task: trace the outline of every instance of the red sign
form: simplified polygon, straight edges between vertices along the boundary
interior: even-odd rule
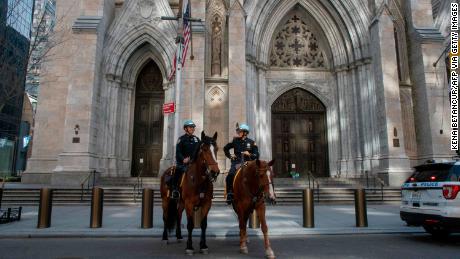
[[[163,114],[165,114],[174,113],[175,111],[175,103],[173,102],[169,103],[167,103],[163,104]]]

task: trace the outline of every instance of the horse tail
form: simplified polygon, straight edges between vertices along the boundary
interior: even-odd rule
[[[171,199],[170,197],[168,204],[168,210],[166,222],[166,227],[170,233],[176,227],[176,223],[178,215],[177,201],[175,199]]]

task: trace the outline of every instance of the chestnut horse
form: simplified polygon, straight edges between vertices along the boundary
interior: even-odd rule
[[[237,173],[234,180],[233,189],[234,192],[233,207],[238,216],[240,233],[240,252],[246,254],[248,253],[247,242],[247,235],[246,231],[248,219],[250,215],[255,210],[261,224],[261,229],[264,236],[265,254],[267,258],[275,258],[274,252],[271,248],[268,236],[268,229],[265,217],[265,210],[266,210],[264,198],[268,198],[274,204],[276,197],[274,192],[273,179],[273,175],[271,167],[274,163],[274,160],[268,162],[260,160],[246,162]]]
[[[202,132],[199,147],[195,152],[187,169],[184,173],[180,185],[180,190],[181,194],[178,202],[169,197],[169,191],[165,178],[172,175],[175,168],[173,167],[167,169],[161,178],[161,184],[160,189],[162,200],[164,228],[163,235],[163,240],[168,241],[168,231],[171,231],[176,225],[176,237],[178,241],[182,239],[181,230],[181,221],[183,210],[186,209],[188,236],[186,251],[187,254],[193,254],[194,250],[192,244],[192,233],[194,226],[193,215],[195,210],[201,207],[201,229],[200,252],[207,254],[208,250],[206,242],[207,215],[211,206],[213,195],[213,186],[212,182],[215,181],[220,171],[216,160],[218,147],[216,143],[217,135],[217,131],[212,138],[207,136]]]

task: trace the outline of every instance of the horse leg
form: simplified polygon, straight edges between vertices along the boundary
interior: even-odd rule
[[[193,216],[193,206],[186,206],[187,224],[188,235],[187,242],[186,250],[186,254],[191,255],[193,255],[194,251],[194,249],[192,243],[192,232],[194,227]]]
[[[208,254],[208,248],[206,244],[206,236],[207,220],[207,216],[205,216],[202,218],[201,225],[201,230],[200,247],[200,252],[204,254]]]
[[[167,225],[166,222],[167,220],[164,214],[163,216],[164,228],[162,237],[162,241],[165,241],[163,242],[168,243],[168,233],[166,225]]]
[[[263,233],[264,239],[265,252],[265,256],[270,259],[274,259],[275,257],[275,255],[270,245],[270,243],[268,235],[268,228],[266,223],[265,212],[265,205],[263,204],[256,208],[257,214],[261,225],[261,229]]]
[[[207,217],[211,204],[210,206],[210,201],[209,204],[205,204],[201,209],[202,209],[202,213],[203,217],[201,221],[201,233],[200,248],[200,252],[204,254],[208,254],[208,248],[206,244],[206,235],[207,221]]]
[[[167,200],[163,198],[162,202],[163,214],[164,229],[162,237],[162,241],[165,241],[163,242],[168,243],[168,239],[167,222],[167,218],[168,204]]]
[[[247,254],[248,254],[247,239],[247,232],[246,234],[247,222],[248,218],[245,214],[244,212],[240,211],[240,213],[238,213],[239,222],[240,236],[240,253]]]
[[[184,208],[184,203],[181,201],[179,201],[178,210],[177,220],[176,229],[176,237],[178,242],[180,242],[183,238],[181,232],[181,226],[182,216]]]

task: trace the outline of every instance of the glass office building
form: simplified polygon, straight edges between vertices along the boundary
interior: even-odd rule
[[[28,129],[31,125],[24,125],[21,121],[26,73],[29,54],[30,34],[32,23],[32,17],[34,6],[34,0],[1,0],[0,6],[0,93],[0,175],[10,175],[18,171],[24,170],[24,163],[17,163],[18,159],[21,162],[24,151],[23,139],[28,133]]]

